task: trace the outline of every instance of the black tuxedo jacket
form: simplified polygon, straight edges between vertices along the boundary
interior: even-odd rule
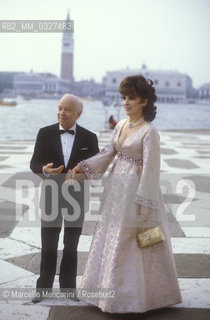
[[[65,200],[62,194],[62,186],[65,180],[66,173],[69,169],[73,169],[77,164],[79,162],[93,156],[99,152],[97,136],[92,132],[76,124],[76,133],[72,150],[67,167],[65,167],[59,130],[59,123],[39,129],[30,166],[31,170],[36,174],[40,175],[44,179],[57,185],[53,192],[50,187],[46,189],[47,182],[46,180],[45,189],[42,186],[41,192],[40,207],[49,215],[57,205],[57,202],[53,206],[53,201],[56,197],[54,192],[58,191],[58,207],[58,211],[65,207],[70,215],[74,213],[74,209],[71,202]],[[80,206],[81,212],[83,213],[88,210],[88,200],[85,206],[85,199],[84,192],[88,192],[84,187],[84,183],[80,181],[80,192],[74,190],[73,186],[69,186],[69,193],[77,202]],[[58,175],[52,175],[47,177],[43,173],[43,166],[53,161],[54,167],[58,167],[64,164],[64,168],[62,173]],[[81,224],[82,218],[75,223],[71,223],[71,226],[75,224]]]

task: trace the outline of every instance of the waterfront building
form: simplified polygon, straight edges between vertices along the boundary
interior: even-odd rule
[[[31,72],[29,73],[23,73],[19,74],[14,77],[14,92],[16,95],[20,95],[34,97],[54,97],[58,96],[67,92],[69,92],[70,88],[70,82],[69,80],[61,79],[54,75],[50,73],[35,73]]]
[[[200,88],[199,86],[198,92],[199,98],[202,99],[209,100],[210,98],[210,83],[207,83],[203,84]]]
[[[20,73],[18,72],[5,72],[1,71],[0,74],[0,94],[3,93],[8,92],[10,93],[13,89],[13,82],[14,76],[15,76]]]
[[[101,99],[104,97],[105,93],[105,84],[104,82],[100,83],[95,82],[92,78],[91,80],[87,80],[75,81],[73,85],[72,92],[74,94],[81,97],[90,97],[96,99]]]
[[[108,71],[106,75],[106,80],[105,99],[112,100],[118,100],[120,96],[119,91],[119,87],[120,83],[125,77],[130,75],[141,74],[147,78],[153,80],[159,102],[183,102],[193,97],[194,93],[194,89],[192,85],[192,79],[186,74],[181,73],[177,71],[151,70],[147,69],[146,65],[143,65],[141,69],[132,69],[128,68],[120,70],[112,71]]]

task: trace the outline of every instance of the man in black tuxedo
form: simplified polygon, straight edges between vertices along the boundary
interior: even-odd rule
[[[42,248],[41,257],[40,276],[37,281],[37,297],[31,301],[36,302],[42,301],[43,294],[52,290],[56,267],[58,241],[63,221],[64,223],[64,237],[63,241],[64,245],[62,261],[61,262],[59,280],[61,291],[74,290],[76,286],[77,256],[77,247],[84,220],[85,206],[85,186],[84,182],[79,182],[79,188],[65,183],[66,173],[70,171],[77,163],[94,155],[99,152],[97,135],[75,123],[82,113],[83,106],[81,100],[75,96],[66,93],[59,102],[57,114],[58,118],[58,123],[40,129],[36,141],[33,155],[31,160],[30,167],[33,172],[43,177],[40,202],[41,212],[41,236]]]

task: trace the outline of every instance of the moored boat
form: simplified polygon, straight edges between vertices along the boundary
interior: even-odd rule
[[[16,101],[8,101],[0,100],[0,106],[16,106],[17,105]]]

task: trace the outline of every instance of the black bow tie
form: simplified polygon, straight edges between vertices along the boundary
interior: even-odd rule
[[[73,130],[59,130],[59,134],[68,133],[72,135],[76,134],[75,133],[75,131]]]

